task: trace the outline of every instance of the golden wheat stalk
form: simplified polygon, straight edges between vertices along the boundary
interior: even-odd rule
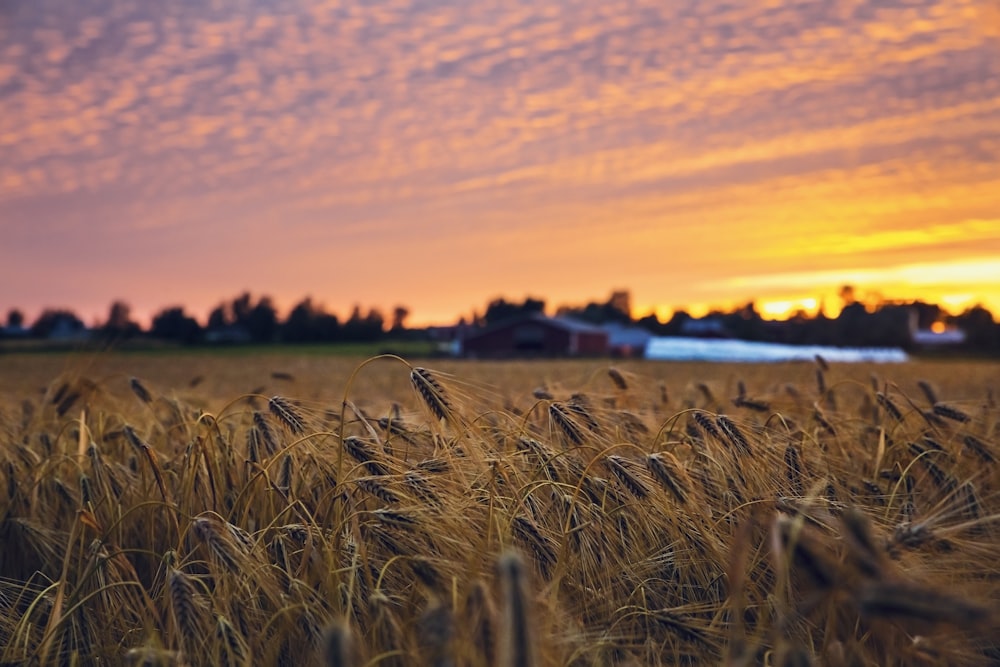
[[[351,629],[346,621],[338,621],[330,624],[324,631],[323,650],[323,656],[328,667],[355,667],[356,663],[353,654],[353,642]]]
[[[442,385],[430,370],[422,367],[414,367],[410,373],[410,379],[413,386],[431,413],[439,420],[447,421],[454,415],[454,409]]]
[[[139,379],[135,377],[131,377],[129,383],[131,390],[142,403],[147,404],[151,403],[153,399],[152,395]]]
[[[305,419],[294,405],[291,400],[280,396],[272,396],[268,402],[268,407],[271,413],[283,424],[287,427],[292,434],[299,435],[305,433]]]
[[[536,648],[530,615],[527,573],[519,556],[514,552],[506,552],[500,556],[497,563],[503,599],[503,621],[500,628],[499,658],[497,663],[499,667],[534,667],[538,664]]]

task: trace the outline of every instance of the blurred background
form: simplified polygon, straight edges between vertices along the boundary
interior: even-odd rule
[[[474,319],[497,297],[541,299],[550,314],[626,291],[630,317],[667,322],[680,309],[696,317],[750,306],[763,319],[837,315],[843,305],[928,302],[955,316],[978,304],[1000,314],[1000,11],[994,3],[954,0],[731,3],[708,1],[441,1],[263,0],[151,3],[134,0],[0,0],[0,316],[16,308],[28,326],[48,308],[72,309],[87,325],[106,320],[114,300],[143,328],[165,308],[177,305],[204,324],[213,308],[245,292],[264,296],[283,319],[308,296],[312,307],[347,318],[357,306],[380,310],[387,329],[401,307],[411,327]]]

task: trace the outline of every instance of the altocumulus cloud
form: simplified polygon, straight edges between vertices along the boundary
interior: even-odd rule
[[[824,256],[824,270],[890,261],[894,253],[916,253],[907,261],[925,261],[942,248],[955,257],[1000,252],[1000,225],[995,224],[1000,188],[1000,19],[977,1],[932,2],[727,3],[708,1],[406,1],[186,2],[11,0],[0,6],[0,217],[12,262],[37,260],[41,247],[104,238],[116,253],[187,247],[196,231],[204,243],[218,242],[237,229],[253,234],[280,220],[289,244],[374,246],[389,233],[410,243],[468,244],[478,235],[545,260],[547,235],[573,229],[596,241],[572,245],[573,270],[609,250],[632,256],[631,272],[618,278],[659,299],[711,298],[711,293],[651,292],[662,277],[657,243],[703,248],[705,224],[714,228],[711,255],[677,257],[677,270],[705,280],[734,265],[734,277],[751,273],[738,263],[767,260],[779,275],[811,268],[810,239],[872,235],[839,265],[836,251]],[[607,288],[607,276],[580,289]]]

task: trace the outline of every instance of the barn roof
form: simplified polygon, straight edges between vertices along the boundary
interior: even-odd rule
[[[573,333],[597,334],[606,336],[607,332],[600,327],[576,320],[564,317],[550,317],[540,313],[525,314],[503,320],[481,330],[471,332],[466,336],[466,340],[471,340],[501,330],[524,323],[532,321]]]

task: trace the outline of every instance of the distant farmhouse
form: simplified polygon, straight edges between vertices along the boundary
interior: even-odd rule
[[[471,358],[550,357],[576,357],[603,356],[609,353],[609,334],[604,328],[561,317],[548,317],[538,312],[509,319],[483,329],[466,331],[464,337],[460,342],[460,355]]]

